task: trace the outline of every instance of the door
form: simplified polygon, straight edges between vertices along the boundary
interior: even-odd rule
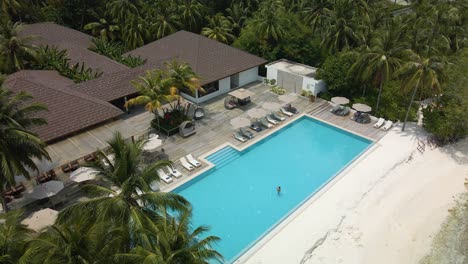
[[[233,89],[239,87],[239,73],[237,73],[232,75],[231,74],[230,81],[230,89]]]

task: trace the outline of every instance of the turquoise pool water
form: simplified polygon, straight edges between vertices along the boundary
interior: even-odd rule
[[[308,117],[302,117],[294,122],[243,151],[239,152],[230,147],[226,147],[207,157],[216,167],[172,191],[183,196],[193,204],[193,226],[207,225],[212,228],[209,233],[220,237],[222,241],[214,247],[224,256],[227,264],[233,261],[278,223],[311,196],[368,147],[372,142],[368,140]],[[281,192],[278,196],[276,187],[281,185]]]

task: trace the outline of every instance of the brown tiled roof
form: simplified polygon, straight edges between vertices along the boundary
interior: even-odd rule
[[[238,49],[203,36],[185,31],[179,31],[173,34],[129,52],[125,55],[141,56],[151,62],[160,61],[164,59],[177,57],[182,61],[189,63],[192,68],[201,78],[202,84],[206,84],[229,76],[236,73],[252,68],[267,62],[266,60]]]
[[[123,113],[121,110],[109,103],[92,97],[73,90],[66,87],[73,82],[54,71],[21,71],[10,75],[6,79],[4,83],[6,87],[14,92],[24,91],[30,94],[34,97],[31,101],[43,103],[48,106],[48,111],[38,113],[38,116],[45,118],[48,122],[48,125],[39,126],[32,129],[35,132],[46,142],[53,141],[102,123],[117,117]]]
[[[127,96],[132,95],[137,93],[136,88],[131,83],[132,80],[137,80],[139,76],[144,76],[146,71],[153,69],[157,69],[163,66],[164,61],[159,61],[157,62],[148,62],[142,66],[135,68],[118,72],[104,76],[98,78],[90,81],[83,82],[70,86],[71,89],[81,92],[108,102]]]
[[[37,37],[32,41],[37,45],[45,45],[54,46],[60,49],[66,49],[68,56],[72,63],[83,63],[87,66],[95,70],[99,70],[106,74],[128,69],[126,65],[121,64],[107,57],[91,51],[88,49],[92,44],[92,37],[79,31],[49,22],[38,23],[25,26],[23,30],[20,33],[21,36],[27,36],[32,35]]]

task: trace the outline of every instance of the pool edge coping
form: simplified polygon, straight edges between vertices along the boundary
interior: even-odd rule
[[[247,142],[241,146],[237,146],[230,142],[225,142],[197,157],[201,161],[207,165],[191,175],[186,177],[175,184],[160,189],[165,192],[170,192],[176,189],[206,172],[214,168],[216,166],[206,158],[225,147],[231,147],[237,151],[241,152],[262,140],[268,137],[296,121],[304,117],[312,118],[331,126],[342,130],[370,141],[370,145],[355,157],[320,187],[287,213],[270,228],[260,235],[259,238],[249,244],[238,254],[231,259],[223,261],[223,263],[241,264],[249,259],[283,229],[304,211],[308,207],[346,175],[349,171],[378,147],[381,145],[377,142],[381,139],[373,139],[330,122],[318,117],[312,115],[308,113],[302,113],[280,123],[272,128],[266,133]]]

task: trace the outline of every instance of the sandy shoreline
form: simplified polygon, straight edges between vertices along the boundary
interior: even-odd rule
[[[363,158],[334,185],[315,201],[305,205],[301,212],[259,247],[254,249],[241,259],[241,263],[353,263],[416,263],[429,252],[433,236],[437,233],[448,214],[448,209],[454,205],[454,197],[465,190],[464,179],[468,177],[468,139],[449,147],[432,149],[427,147],[423,155],[416,150],[417,138],[421,139],[426,137],[419,127],[411,126],[404,133],[399,128],[395,128],[379,141],[371,153]]]

